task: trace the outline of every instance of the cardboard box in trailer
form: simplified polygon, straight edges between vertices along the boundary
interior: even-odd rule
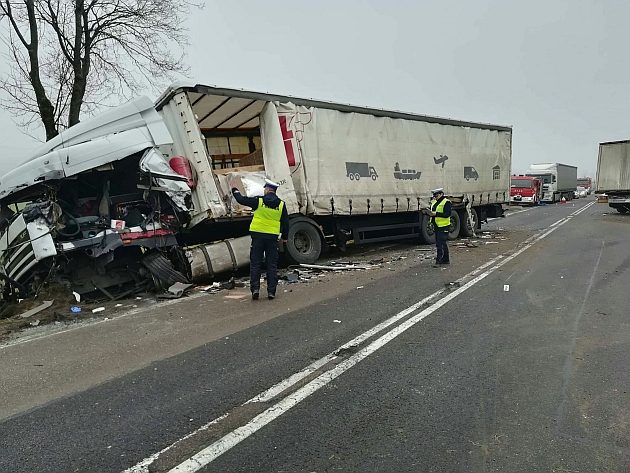
[[[573,199],[574,192],[577,188],[577,167],[558,163],[542,163],[540,164],[532,164],[526,173],[526,175],[540,178],[543,182],[543,196],[542,201],[552,203],[561,201],[563,198],[568,201]]]
[[[165,154],[188,156],[197,178],[197,185],[192,194],[194,206],[191,223],[195,237],[207,238],[217,227],[242,216],[234,212],[229,194],[231,178],[247,178],[248,173],[263,173],[280,184],[278,194],[286,203],[292,219],[287,252],[296,262],[312,262],[318,258],[323,244],[329,241],[341,246],[351,240],[356,243],[418,237],[430,242],[434,237],[429,219],[421,216],[418,210],[429,205],[431,188],[443,187],[454,203],[451,236],[470,235],[479,222],[502,214],[502,204],[509,202],[511,155],[511,128],[285,96],[198,85],[168,89],[155,104],[173,136],[173,147],[162,148]],[[262,166],[248,167],[248,154],[262,150]]]
[[[614,208],[621,213],[626,213],[630,211],[630,141],[600,142],[599,149],[596,182],[596,194],[606,194],[608,203],[610,207]]]
[[[260,193],[265,176],[277,181],[291,218],[287,255],[297,262],[315,262],[325,243],[344,244],[407,238],[434,239],[432,225],[419,210],[429,205],[431,188],[442,187],[454,203],[450,236],[468,235],[486,218],[500,215],[510,196],[511,128],[230,89],[194,86],[169,89],[155,104],[143,97],[87,120],[61,133],[4,176],[0,183],[0,284],[4,297],[26,297],[45,281],[69,286],[81,294],[97,291],[111,298],[151,287],[164,288],[248,265],[250,209],[236,205],[229,190],[236,186],[249,195]]]

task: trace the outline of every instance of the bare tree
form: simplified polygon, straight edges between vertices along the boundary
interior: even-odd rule
[[[150,86],[155,90],[174,78],[175,74],[184,74],[188,71],[181,52],[188,43],[184,22],[192,8],[201,8],[204,4],[195,0],[0,0],[0,27],[5,23],[3,41],[8,47],[7,58],[11,68],[8,74],[0,80],[0,88],[4,93],[0,105],[20,118],[20,124],[27,126],[41,119],[48,140],[57,135],[59,130],[79,122],[82,111],[87,112],[117,96],[127,98]]]

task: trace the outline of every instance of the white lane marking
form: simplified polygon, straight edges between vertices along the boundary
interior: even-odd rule
[[[394,328],[358,352],[322,374],[301,388],[290,394],[283,399],[254,418],[246,424],[234,430],[169,471],[169,473],[193,473],[199,470],[262,428],[323,387],[368,356],[375,352],[459,295],[480,282],[499,268],[511,261],[569,221],[584,209],[580,209],[562,220],[554,226],[543,231],[529,239],[529,243],[468,282]]]
[[[446,292],[446,289],[441,289],[419,301],[344,344],[331,353],[314,362],[305,368],[283,380],[245,402],[244,405],[256,402],[268,402],[285,390],[294,385],[337,357],[335,353],[342,349],[359,345],[367,339],[403,318],[422,306]],[[137,464],[122,473],[148,473],[150,465],[164,453],[170,450],[185,440],[207,429],[212,425],[226,418],[229,414],[224,415],[204,425],[156,453],[144,459]],[[503,255],[499,255],[473,270],[456,281],[461,282],[474,276],[504,257]]]

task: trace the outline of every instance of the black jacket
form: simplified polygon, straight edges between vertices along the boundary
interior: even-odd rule
[[[274,209],[278,208],[282,201],[275,193],[271,192],[268,193],[263,196],[249,197],[243,196],[236,188],[232,190],[234,197],[239,204],[252,208],[252,210],[256,210],[258,207],[259,199],[262,197],[264,205]],[[288,240],[289,220],[288,212],[287,212],[286,206],[283,206],[280,223],[281,237],[284,240]],[[271,238],[276,240],[277,236],[271,234],[256,232],[250,232],[253,237]]]

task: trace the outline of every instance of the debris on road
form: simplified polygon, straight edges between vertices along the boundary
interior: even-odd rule
[[[19,315],[20,318],[28,318],[52,306],[54,302],[54,300],[50,300],[52,301],[45,301],[40,305],[29,310]]]
[[[185,293],[187,291],[193,286],[193,284],[187,283],[176,282],[168,288],[167,292],[163,294],[159,294],[157,298],[166,299],[172,299],[181,298]]]
[[[371,269],[374,265],[359,265],[355,264],[335,265],[324,265],[304,264],[300,264],[300,267],[311,269],[327,270],[331,271],[352,270]]]
[[[105,307],[101,307],[103,306],[92,309],[92,313],[96,313],[100,312],[105,311]]]

